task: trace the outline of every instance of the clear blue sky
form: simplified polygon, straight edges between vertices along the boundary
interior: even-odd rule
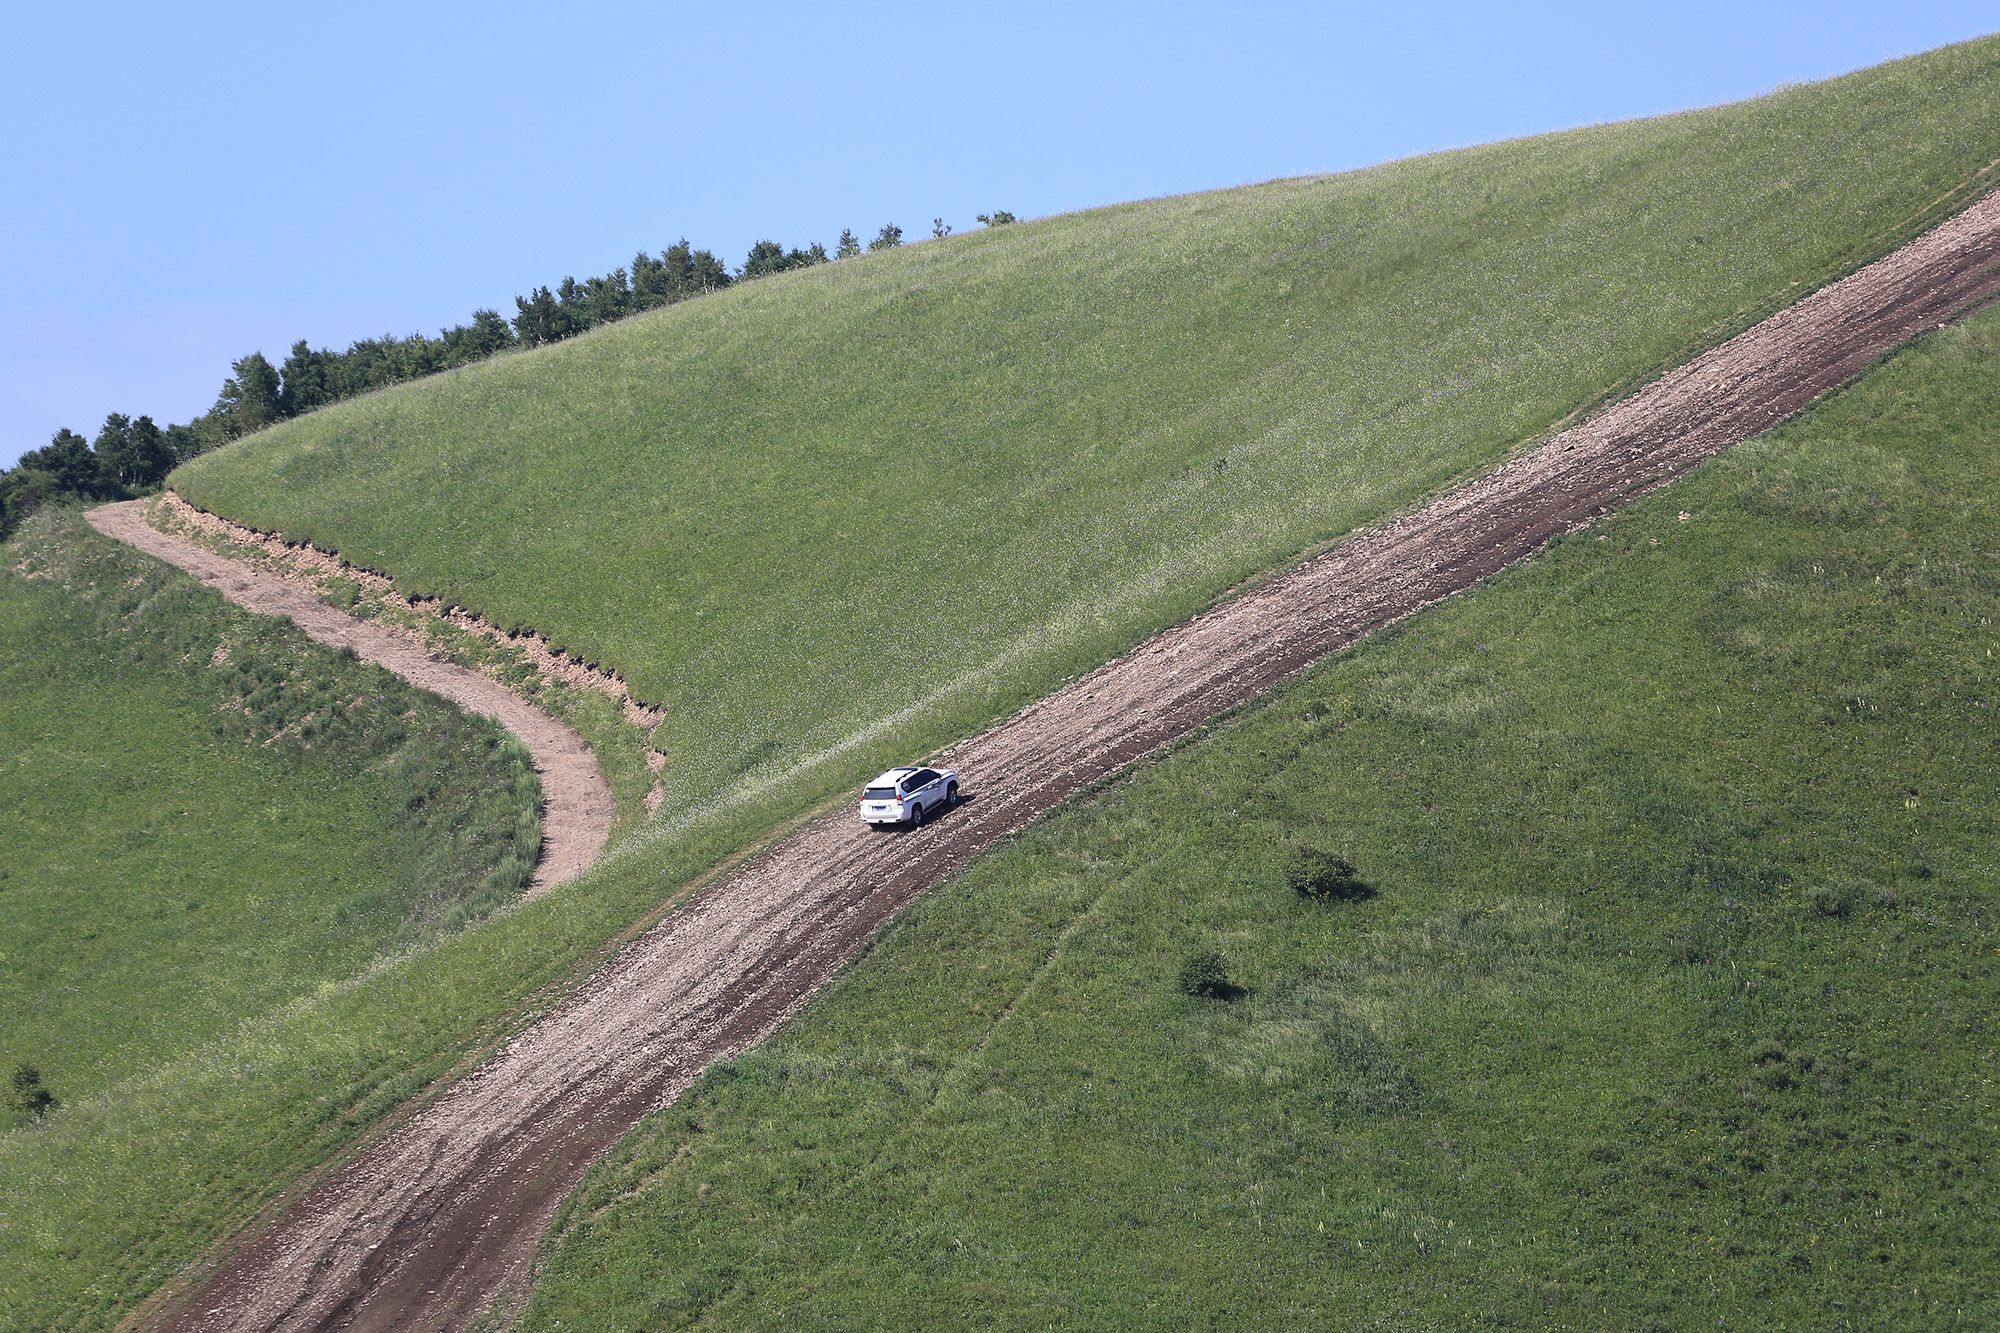
[[[336,347],[369,333],[432,331],[543,282],[606,271],[685,235],[735,263],[759,236],[796,245],[894,221],[919,236],[936,214],[962,229],[995,206],[1030,215],[1371,163],[1427,150],[1734,99],[2000,29],[2000,3],[1547,5],[1510,17],[1494,5],[794,5],[492,4],[102,5],[15,5],[7,23],[0,212],[0,466],[65,424],[90,435],[110,410],[184,421],[210,404],[232,358],[258,348],[277,359],[297,337]]]

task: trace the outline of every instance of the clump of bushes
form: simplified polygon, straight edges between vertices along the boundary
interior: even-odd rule
[[[1184,962],[1180,970],[1177,983],[1180,991],[1189,997],[1201,999],[1231,1000],[1243,994],[1243,989],[1230,979],[1228,959],[1220,950],[1209,949],[1192,954]]]
[[[39,1120],[59,1105],[59,1100],[42,1084],[42,1077],[37,1067],[26,1063],[15,1066],[11,1076],[9,1104],[18,1113]]]
[[[1376,890],[1361,878],[1355,866],[1344,857],[1313,847],[1305,847],[1298,851],[1287,874],[1287,882],[1299,896],[1315,902],[1348,902],[1364,900],[1373,896]]]
[[[1852,909],[1852,899],[1849,894],[1838,888],[1822,885],[1810,890],[1806,896],[1808,905],[1815,914],[1824,918],[1839,918],[1847,916]]]

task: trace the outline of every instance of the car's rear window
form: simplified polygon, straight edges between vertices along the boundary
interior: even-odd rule
[[[871,800],[896,800],[897,794],[895,787],[869,787],[864,790],[864,799]]]

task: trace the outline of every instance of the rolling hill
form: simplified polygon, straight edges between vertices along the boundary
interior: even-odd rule
[[[0,1142],[0,1179],[21,1218],[0,1271],[0,1317],[42,1326],[106,1323],[428,1082],[489,1052],[701,876],[891,761],[950,742],[1311,548],[1407,506],[1912,234],[1989,184],[2000,153],[2000,40],[1988,39],[1732,107],[1524,140],[1348,173],[1045,219],[785,275],[319,412],[192,462],[172,482],[188,499],[236,520],[304,539],[614,668],[665,715],[667,803],[651,828],[566,889],[305,994],[120,1102]],[[1620,1001],[1675,1002],[1646,1027],[1703,1089],[1739,1054],[1688,1035],[1726,1010],[1739,918],[1688,920],[1690,961],[1662,979],[1617,951],[1660,946],[1631,896],[1696,852],[1729,865],[1747,834],[1706,805],[1702,744],[1729,740],[1700,708],[1674,713],[1655,682],[1719,669],[1696,650],[1663,662],[1587,629],[1697,606],[1711,585],[1817,541],[1818,473],[1760,502],[1735,463],[1700,481],[1739,525],[1705,557],[1658,502],[1614,531],[1652,580],[1596,569],[1583,542],[1463,608],[1405,630],[1134,786],[982,863],[889,937],[792,1039],[715,1075],[692,1105],[725,1194],[674,1168],[626,1205],[675,1123],[665,1119],[597,1181],[554,1258],[535,1320],[738,1315],[753,1291],[783,1303],[809,1278],[854,1310],[879,1300],[892,1258],[814,1254],[784,1200],[823,1179],[851,1180],[823,1216],[864,1221],[934,1132],[908,1098],[967,1087],[989,1108],[1044,1077],[1073,1084],[1075,1042],[1104,1043],[1139,1115],[1197,1125],[1147,1147],[1230,1216],[1269,1187],[1240,1128],[1290,1130],[1296,1097],[1332,1095],[1392,1164],[1473,1123],[1376,1113],[1401,1087],[1465,1089],[1470,1064],[1423,1068],[1410,1052],[1471,1050],[1465,1004],[1321,1040],[1328,987],[1372,1022],[1409,995],[1450,992],[1455,960],[1489,957],[1524,1047],[1528,1011],[1556,1006],[1604,1050],[1603,1011]],[[985,1022],[1014,995],[1038,1023],[1037,966],[1092,901],[1077,937],[1126,961],[1080,980],[1049,1066],[979,1064]],[[1358,913],[1304,917],[1268,896],[1274,833],[1341,843],[1383,887]],[[1329,731],[1372,749],[1316,749],[1281,829],[1221,821],[1218,793],[1258,793],[1247,750],[1316,744]],[[1252,992],[1246,1007],[1186,1008],[1158,978],[1197,937],[1231,949]],[[1058,1232],[1085,1215],[1047,1174],[1048,1228],[1022,1231],[1015,1309],[1040,1314],[1069,1255]],[[1201,1250],[1202,1218],[1141,1234],[1151,1199],[1124,1177],[1130,1120],[1105,1115],[1096,1147],[1136,1243]],[[1632,1055],[1610,1051],[1600,1137],[1654,1179],[1686,1164],[1631,1137]],[[1826,809],[1785,827],[1790,848],[1843,825],[1834,764],[1789,751],[1770,781],[1826,787]],[[1518,770],[1550,716],[1637,699],[1621,730],[1549,735],[1564,764]],[[716,1249],[670,1283],[648,1264],[682,1205]],[[1639,1237],[1700,1216],[1680,1193],[1622,1195],[1602,1185]],[[968,1144],[1031,1166],[1034,1133],[951,1111]],[[1868,923],[1857,862],[1824,854],[1797,865],[1840,875],[1826,920]],[[1187,1046],[1148,1082],[1098,1015]],[[1541,796],[1572,825],[1511,841],[1484,812]],[[1804,931],[1750,960],[1808,973],[1845,954]],[[1543,625],[1547,582],[1609,590],[1562,633]],[[1585,928],[1583,872],[1544,845],[1595,854],[1616,913]],[[1796,615],[1801,645],[1833,630],[1782,580],[1753,621]],[[1770,1081],[1833,1048],[1772,1022]],[[1892,470],[1827,481],[1894,498],[1912,529],[1944,520],[1908,500]],[[924,1249],[942,1281],[895,1298],[934,1314],[977,1293]],[[1514,1069],[1520,1132],[1562,1068],[1552,1057]],[[1742,938],[1789,923],[1782,893],[1814,890],[1790,864]],[[1933,494],[1971,505],[1969,462],[1942,457]],[[1756,668],[1845,689],[1846,677],[1781,655]],[[1967,853],[1951,832],[1923,864],[1959,876]],[[1503,903],[1491,922],[1454,925],[1467,892]],[[1223,1159],[1206,1176],[1170,1151],[1214,1140]],[[1290,1227],[1303,1195],[1286,1185],[1264,1214]],[[1688,739],[1663,767],[1654,730],[1665,719]],[[851,1172],[852,1152],[873,1145],[888,1175]],[[1377,930],[1379,961],[1334,952]],[[1517,1251],[1510,1271],[1540,1277],[1547,1254]],[[935,1194],[992,1183],[937,1171]],[[1324,1136],[1308,1147],[1367,1181]],[[1681,844],[1681,815],[1720,832]],[[1883,699],[1916,719],[1934,699]],[[1054,1124],[1104,1109],[1073,1098]],[[330,1117],[288,1118],[303,1097]]]
[[[927,897],[795,1025],[652,1118],[570,1201],[524,1327],[998,1327],[1757,1326],[1982,1327],[1999,1315],[2000,1208],[1986,1183],[2000,1125],[1991,1079],[1989,958],[2000,939],[1994,625],[2000,618],[2000,311],[1909,350],[1803,417],[1479,590],[1367,642],[1143,775],[1030,833]],[[1369,896],[1312,903],[1287,883],[1309,848],[1352,859]],[[1189,955],[1225,951],[1236,999],[1191,999],[1176,983]]]
[[[0,1069],[32,1064],[63,1105],[39,1125],[1,1112],[0,1325],[27,1327],[103,1316],[101,1298],[84,1295],[102,1276],[72,1262],[100,1246],[134,1248],[130,1263],[151,1264],[157,1235],[122,1233],[110,1217],[173,1218],[169,1233],[199,1233],[233,1217],[241,1189],[311,1163],[296,1150],[350,1110],[332,1065],[211,1142],[194,1164],[206,1186],[192,1194],[172,1170],[170,1141],[221,1112],[220,1098],[179,1106],[165,1131],[157,1120],[104,1132],[152,1095],[243,1060],[246,1032],[402,951],[416,950],[519,896],[538,853],[538,785],[521,752],[495,727],[307,640],[291,626],[237,611],[184,575],[92,534],[74,514],[39,516],[0,550],[0,808],[5,810],[5,856],[0,858]],[[83,1199],[103,1210],[95,1233],[46,1223]]]
[[[834,756],[840,778],[962,735],[1302,551],[1400,508],[1880,250],[1954,202],[2000,157],[2000,41],[1988,39],[1729,107],[1435,155],[1359,172],[1132,204],[950,238],[756,282],[525,353],[332,407],[194,461],[170,479],[188,499],[238,521],[311,541],[505,625],[524,625],[624,674],[641,697],[663,707],[668,814]]]

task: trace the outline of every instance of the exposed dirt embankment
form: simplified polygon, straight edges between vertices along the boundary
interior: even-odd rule
[[[85,516],[96,530],[184,569],[247,610],[289,617],[314,639],[333,646],[351,648],[363,659],[381,664],[413,684],[498,721],[528,746],[544,798],[542,853],[529,896],[577,877],[597,861],[607,842],[613,814],[612,794],[589,747],[572,729],[493,680],[452,663],[435,660],[409,638],[384,625],[351,616],[322,602],[308,586],[275,572],[268,572],[147,524],[147,501],[130,501],[91,509]]]
[[[539,674],[577,688],[600,692],[618,704],[627,722],[649,734],[664,718],[664,709],[638,701],[618,672],[570,654],[531,630],[504,629],[458,606],[446,605],[435,598],[403,596],[388,577],[306,543],[289,541],[276,534],[245,526],[195,506],[171,490],[160,498],[153,522],[169,532],[184,528],[221,544],[262,552],[310,579],[344,578],[383,603],[413,614],[431,614],[458,629],[504,645],[520,655]]]
[[[1890,256],[1789,308],[1620,403],[1402,519],[1367,532],[1160,636],[961,746],[951,755],[975,801],[913,835],[874,835],[845,813],[814,823],[716,883],[628,947],[498,1055],[310,1191],[286,1216],[241,1247],[168,1321],[179,1329],[461,1326],[530,1265],[537,1239],[586,1166],[647,1112],[681,1094],[710,1060],[732,1055],[767,1036],[908,902],[986,848],[1092,784],[1369,632],[1472,585],[1551,540],[1791,414],[1897,345],[2000,293],[2000,200],[1991,196]]]

